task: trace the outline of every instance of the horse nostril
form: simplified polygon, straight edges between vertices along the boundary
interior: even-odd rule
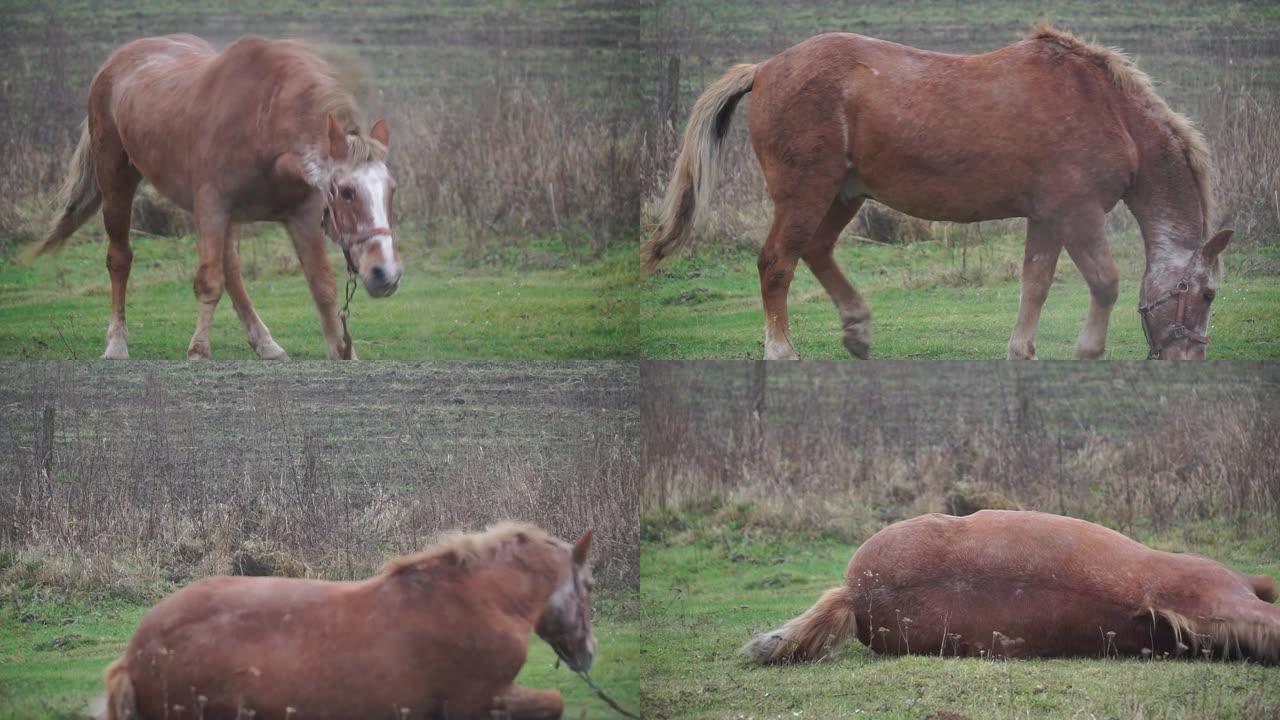
[[[370,272],[371,278],[375,283],[380,284],[385,283],[387,278],[385,270],[382,266],[374,266]]]

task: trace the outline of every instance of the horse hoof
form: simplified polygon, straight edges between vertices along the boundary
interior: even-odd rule
[[[1029,342],[1022,345],[1011,343],[1008,347],[1007,360],[1037,360],[1036,351],[1034,343]]]
[[[870,359],[870,343],[860,337],[856,337],[846,334],[843,339],[843,343],[850,354],[859,359],[866,360]]]
[[[1105,352],[1105,348],[1095,348],[1077,347],[1076,354],[1076,358],[1079,360],[1097,360],[1102,358]]]
[[[278,361],[287,361],[290,359],[285,350],[274,342],[270,342],[268,345],[257,351],[258,356],[261,360]]]
[[[204,348],[190,347],[186,353],[188,361],[209,360],[209,348]]]
[[[107,347],[100,359],[111,360],[128,360],[129,358],[127,348],[117,348],[110,346]]]

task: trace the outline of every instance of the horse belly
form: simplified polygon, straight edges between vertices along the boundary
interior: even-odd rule
[[[993,586],[989,583],[957,579],[928,586],[876,587],[856,601],[859,640],[877,653],[1013,657],[1101,657],[1108,654],[1133,655],[1151,644],[1130,606],[1059,588],[1010,585]]]

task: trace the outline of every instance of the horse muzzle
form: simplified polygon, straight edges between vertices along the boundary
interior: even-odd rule
[[[386,265],[380,264],[373,266],[360,275],[362,283],[370,296],[376,298],[388,297],[395,293],[398,287],[402,272],[401,268],[395,264]]]

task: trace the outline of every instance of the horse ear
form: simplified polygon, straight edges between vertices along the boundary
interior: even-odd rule
[[[383,145],[389,147],[389,124],[385,118],[381,118],[375,122],[370,131],[370,136]]]
[[[575,542],[572,554],[573,562],[577,565],[581,565],[585,564],[588,554],[592,537],[593,531],[589,529]]]
[[[1202,252],[1203,257],[1210,263],[1216,262],[1217,258],[1225,248],[1233,234],[1233,230],[1229,229],[1224,229],[1215,234],[1205,245]]]
[[[341,161],[347,157],[349,146],[345,131],[337,121],[332,114],[327,114],[326,121],[327,156],[332,159]]]

